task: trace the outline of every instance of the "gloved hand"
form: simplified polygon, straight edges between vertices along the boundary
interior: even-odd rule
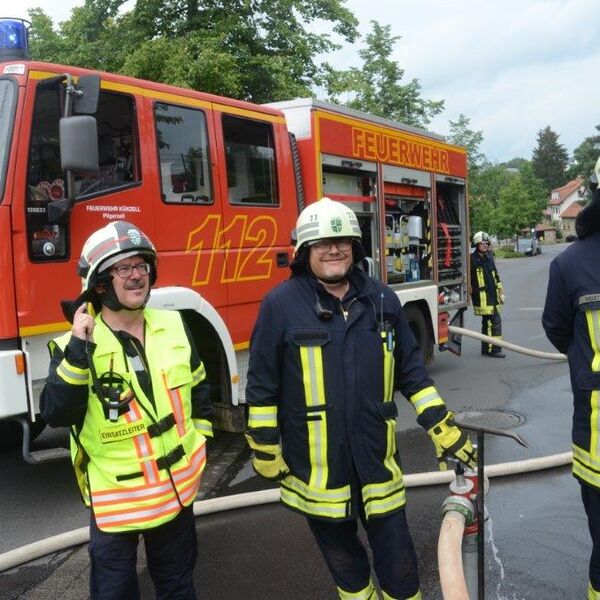
[[[253,468],[257,474],[269,480],[275,481],[279,481],[285,478],[289,473],[289,469],[283,458],[279,444],[261,444],[256,442],[247,432],[245,436],[254,454],[252,461]]]
[[[500,304],[504,304],[505,300],[505,295],[502,289],[500,289],[499,292],[499,300]]]
[[[427,432],[433,440],[435,448],[440,470],[447,470],[448,466],[445,460],[448,455],[452,455],[471,469],[475,469],[477,462],[477,454],[467,434],[459,429],[454,422],[454,413],[448,411],[442,420],[432,427]]]

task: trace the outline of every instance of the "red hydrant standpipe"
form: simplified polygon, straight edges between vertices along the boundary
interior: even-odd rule
[[[473,501],[475,505],[476,522],[475,529],[466,527],[463,542],[463,562],[467,562],[465,569],[467,576],[467,585],[471,598],[475,598],[473,587],[477,588],[477,600],[484,600],[485,596],[484,516],[485,509],[484,502],[485,488],[484,437],[485,433],[512,438],[524,447],[528,447],[527,442],[516,433],[469,422],[470,421],[459,414],[455,416],[455,422],[462,428],[477,432],[477,474],[470,472],[465,474],[462,466],[459,462],[456,467],[456,480],[453,485],[462,492],[459,497],[463,498],[467,496],[469,501]],[[469,574],[473,572],[470,563],[471,552],[466,551],[472,548],[474,541],[477,547],[477,585],[469,584],[470,579]],[[453,483],[450,487],[452,491]]]

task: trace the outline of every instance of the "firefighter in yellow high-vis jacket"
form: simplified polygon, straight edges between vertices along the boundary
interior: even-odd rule
[[[482,316],[482,334],[500,339],[502,334],[501,313],[501,306],[504,302],[504,291],[490,247],[491,243],[490,237],[486,232],[480,231],[474,234],[472,242],[475,248],[471,254],[471,298],[475,315]],[[485,356],[504,358],[505,354],[499,346],[488,342],[481,342],[481,353]]]
[[[50,342],[51,360],[49,375],[41,399],[41,413],[50,425],[70,427],[72,461],[82,497],[91,512],[90,535],[91,578],[89,583],[93,600],[140,598],[136,570],[136,553],[140,533],[144,538],[150,575],[155,583],[158,598],[194,599],[193,571],[197,555],[197,542],[192,507],[206,462],[205,436],[211,436],[209,393],[204,367],[179,313],[145,308],[157,271],[157,253],[151,241],[137,226],[118,220],[93,233],[83,247],[78,269],[82,280],[82,295],[64,311],[72,322],[71,331]]]
[[[395,424],[398,410],[392,394],[397,386],[415,408],[418,422],[432,438],[441,466],[449,453],[472,467],[475,463],[475,452],[467,436],[459,430],[427,373],[419,349],[395,292],[356,266],[365,255],[358,221],[353,211],[341,203],[325,198],[306,207],[298,217],[296,251],[290,278],[265,296],[251,340],[246,399],[249,406],[248,441],[254,452],[253,466],[262,477],[280,480],[282,503],[306,516],[342,599],[377,599],[367,552],[357,534],[358,519],[362,520],[373,554],[373,565],[385,600],[421,599],[416,556],[405,515],[405,491],[396,440]]]

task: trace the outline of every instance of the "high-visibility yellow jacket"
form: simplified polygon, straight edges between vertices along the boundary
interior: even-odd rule
[[[331,520],[356,518],[361,504],[367,518],[390,514],[405,506],[405,492],[395,433],[397,410],[393,397],[395,378],[400,389],[416,409],[418,422],[427,430],[447,413],[444,405],[424,367],[419,350],[395,292],[356,269],[351,274],[352,288],[342,303],[326,293],[322,285],[307,274],[296,276],[271,291],[263,301],[251,341],[246,399],[249,406],[249,434],[259,444],[281,444],[283,457],[291,474],[281,481],[281,499],[286,506],[309,516]],[[325,319],[323,309],[330,311]]]
[[[189,506],[196,497],[206,458],[204,433],[210,434],[208,420],[192,418],[191,391],[193,386],[206,378],[202,363],[192,372],[190,365],[191,348],[179,312],[145,309],[145,332],[144,359],[126,353],[122,343],[98,315],[94,332],[93,364],[102,383],[132,390],[134,399],[120,411],[116,422],[110,421],[108,412],[98,399],[89,369],[72,363],[66,348],[72,335],[68,333],[49,343],[52,354],[59,348],[63,356],[47,386],[55,381],[74,390],[86,388],[88,400],[83,425],[71,427],[71,448],[73,462],[83,499],[92,508],[98,527],[107,532],[138,530],[157,526],[174,518],[183,506]],[[152,399],[145,393],[137,375],[145,358],[146,366],[141,368],[149,377]]]
[[[499,299],[502,287],[501,282],[492,254],[488,251],[481,256],[476,250],[471,253],[471,298],[475,315],[491,315],[497,310],[501,303]]]

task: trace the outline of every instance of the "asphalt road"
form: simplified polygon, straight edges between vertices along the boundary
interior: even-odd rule
[[[486,550],[486,597],[511,600],[538,599],[566,600],[585,597],[587,560],[591,547],[577,487],[567,467],[547,472],[493,480],[487,502],[491,519]],[[335,597],[335,591],[302,518],[275,504],[203,517],[196,520],[201,552],[195,581],[201,598],[213,600],[245,598],[318,600]],[[449,407],[456,411],[479,411],[520,424],[516,430],[531,443],[525,450],[506,438],[486,438],[486,460],[488,464],[569,451],[571,404],[567,365],[510,353],[506,360],[481,357],[479,341],[464,339],[461,359],[447,353],[436,354],[436,362],[430,371]],[[65,462],[32,467],[23,463],[17,451],[0,454],[0,553],[52,535],[87,525],[87,514],[79,501],[69,465]],[[537,350],[552,351],[540,325],[550,259],[566,246],[545,246],[541,256],[497,261],[507,296],[503,319],[504,339]],[[85,549],[64,552],[0,575],[0,598],[79,598],[86,597],[87,561]],[[440,599],[436,563],[436,547],[441,517],[439,508],[448,491],[447,485],[409,490],[407,511],[419,557],[424,598]],[[254,477],[239,437],[222,435],[209,455],[209,495],[229,495],[263,488],[264,484]],[[426,435],[417,426],[412,409],[402,397],[397,399],[401,412],[398,420],[399,444],[405,473],[435,470],[434,452]],[[48,432],[42,436],[39,445],[65,442],[64,433]],[[150,595],[150,586],[142,557],[139,563],[143,589]],[[479,331],[480,321],[469,312],[465,326]]]

